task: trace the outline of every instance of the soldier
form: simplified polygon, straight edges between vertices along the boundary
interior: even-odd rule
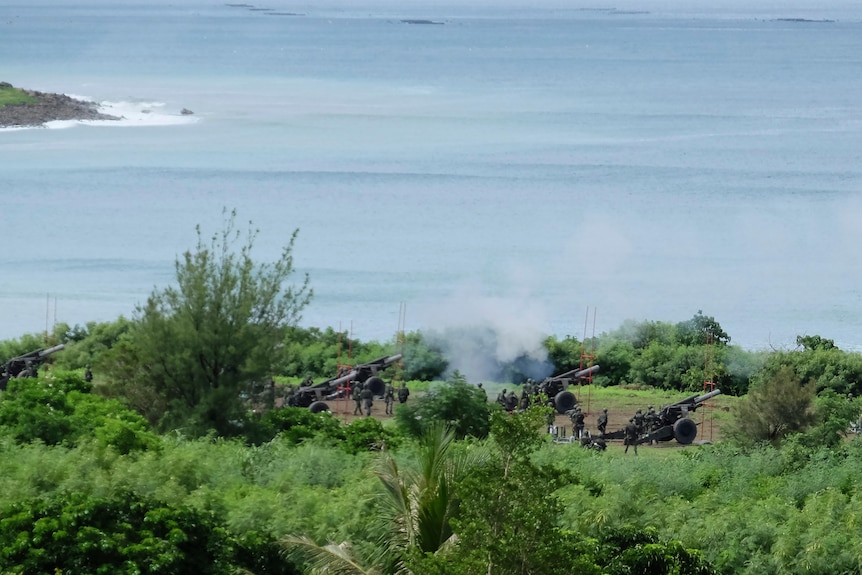
[[[91,370],[90,365],[86,365],[85,373],[84,377],[85,381],[89,383],[92,382],[93,378],[93,374]]]
[[[506,399],[506,407],[507,411],[512,412],[516,410],[518,405],[518,399],[514,391],[510,391]]]
[[[385,407],[385,414],[391,415],[393,407],[394,399],[394,390],[392,384],[388,383],[386,386],[384,395]]]
[[[364,412],[367,417],[370,417],[373,404],[373,393],[369,386],[363,386],[360,396],[362,400]]]
[[[658,414],[657,414],[653,405],[649,405],[646,415],[644,416],[645,424],[647,432],[651,432],[655,430],[655,428],[658,418]]]
[[[399,403],[405,403],[409,396],[409,390],[403,382],[398,391],[398,397]]]
[[[579,405],[574,408],[565,412],[569,417],[573,425],[574,437],[581,439],[584,434],[584,421],[585,417]]]
[[[530,396],[525,389],[522,393],[519,403],[519,411],[523,412],[529,408],[530,404]]]
[[[523,393],[529,395],[527,396],[532,396],[535,392],[535,384],[533,378],[528,378],[525,383],[523,387]]]
[[[630,421],[625,428],[625,448],[624,453],[627,453],[630,445],[633,446],[634,452],[637,456],[637,449],[638,433],[636,425]]]
[[[503,389],[498,395],[496,399],[496,402],[503,406],[505,409],[507,405],[507,390],[508,389],[504,388]]]
[[[354,382],[354,385],[351,391],[351,396],[355,402],[355,406],[353,415],[361,415],[362,406],[361,405],[362,401],[361,394],[362,390],[362,386],[359,382]]]
[[[630,422],[634,424],[638,435],[642,434],[644,429],[644,417],[641,409],[638,409],[633,417],[631,418]]]
[[[488,399],[486,390],[484,389],[483,384],[482,382],[478,382],[476,390],[477,396],[484,400],[487,404],[487,399]]]
[[[604,436],[608,422],[608,409],[604,408],[602,412],[598,418],[597,424],[597,428],[602,436]]]
[[[585,416],[583,412],[579,406],[576,406],[575,411],[575,419],[574,423],[577,434],[578,440],[582,437],[584,433],[585,421]]]

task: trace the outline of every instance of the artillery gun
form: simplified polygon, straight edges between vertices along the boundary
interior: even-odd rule
[[[688,417],[690,413],[694,412],[711,398],[721,394],[720,388],[701,395],[693,395],[677,402],[664,406],[657,413],[649,429],[638,437],[638,444],[646,443],[654,441],[668,441],[675,438],[680,444],[687,445],[691,444],[697,436],[697,423]],[[603,436],[607,439],[624,439],[626,430],[620,430]]]
[[[52,347],[36,350],[20,356],[12,358],[0,366],[0,391],[5,391],[9,380],[15,378],[36,377],[38,374],[38,368],[46,359],[50,355],[65,348],[64,344],[60,344]]]
[[[307,407],[314,413],[330,410],[325,401],[346,397],[352,387],[360,384],[370,388],[374,395],[382,397],[385,391],[385,383],[377,374],[395,364],[402,359],[401,353],[390,356],[386,356],[355,366],[345,373],[316,384],[300,386],[287,402],[290,407]]]
[[[554,407],[559,414],[563,414],[572,409],[577,404],[577,400],[574,394],[568,390],[568,386],[577,382],[588,378],[599,370],[599,365],[594,365],[588,368],[572,370],[559,375],[547,378],[538,384],[537,391],[541,394],[547,396],[549,406]]]

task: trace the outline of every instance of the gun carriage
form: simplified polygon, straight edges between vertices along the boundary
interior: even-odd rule
[[[599,370],[599,365],[595,365],[588,368],[572,370],[559,375],[547,378],[538,383],[537,390],[540,394],[544,394],[548,399],[548,405],[555,408],[558,413],[563,414],[572,409],[577,403],[577,399],[571,391],[568,391],[568,387],[577,382],[587,379]]]

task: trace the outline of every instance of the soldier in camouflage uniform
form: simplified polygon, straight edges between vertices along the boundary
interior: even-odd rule
[[[354,382],[354,385],[351,391],[351,396],[355,402],[355,406],[354,410],[353,415],[361,415],[362,409],[362,401],[361,394],[362,390],[362,386],[359,382]]]
[[[385,414],[391,415],[392,413],[394,401],[394,391],[393,387],[391,383],[386,385],[384,396],[385,408]]]
[[[606,435],[605,434],[608,421],[608,409],[604,408],[597,421],[597,428],[602,436]]]

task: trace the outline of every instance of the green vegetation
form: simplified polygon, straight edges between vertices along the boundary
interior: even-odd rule
[[[659,406],[702,391],[707,381],[723,389],[710,411],[719,438],[714,445],[643,447],[635,457],[614,444],[605,452],[552,442],[546,430],[550,408],[540,406],[509,415],[487,399],[512,382],[486,382],[483,390],[449,366],[442,349],[419,332],[404,335],[403,342],[359,342],[331,329],[302,329],[295,324],[312,295],[308,280],[289,288],[295,232],[276,263],[260,266],[251,258],[256,232],[249,231],[242,243],[230,213],[222,232],[185,254],[177,263],[177,286],[156,290],[132,319],[59,328],[48,338],[32,335],[0,343],[0,360],[63,342],[65,350],[49,357],[36,378],[12,379],[0,399],[0,573],[252,573],[256,574],[395,573],[423,575],[712,574],[858,573],[862,568],[862,544],[856,534],[862,507],[858,470],[862,464],[862,443],[848,430],[859,422],[862,358],[819,336],[799,337],[797,350],[750,352],[737,348],[715,319],[699,312],[683,323],[632,322],[587,342],[550,337],[544,342],[555,374],[581,366],[587,347],[602,368],[593,385],[577,388],[578,400],[593,413],[606,406],[619,417],[650,404]],[[345,418],[298,408],[272,408],[288,384],[331,377],[341,365],[359,363],[398,351],[405,353],[405,367],[386,371],[385,378],[407,381],[412,395],[390,418]],[[523,361],[499,369],[518,378]],[[84,380],[86,365],[94,369],[93,383]]]
[[[0,107],[10,105],[36,103],[37,99],[20,89],[9,86],[8,85],[4,86],[0,85]]]

